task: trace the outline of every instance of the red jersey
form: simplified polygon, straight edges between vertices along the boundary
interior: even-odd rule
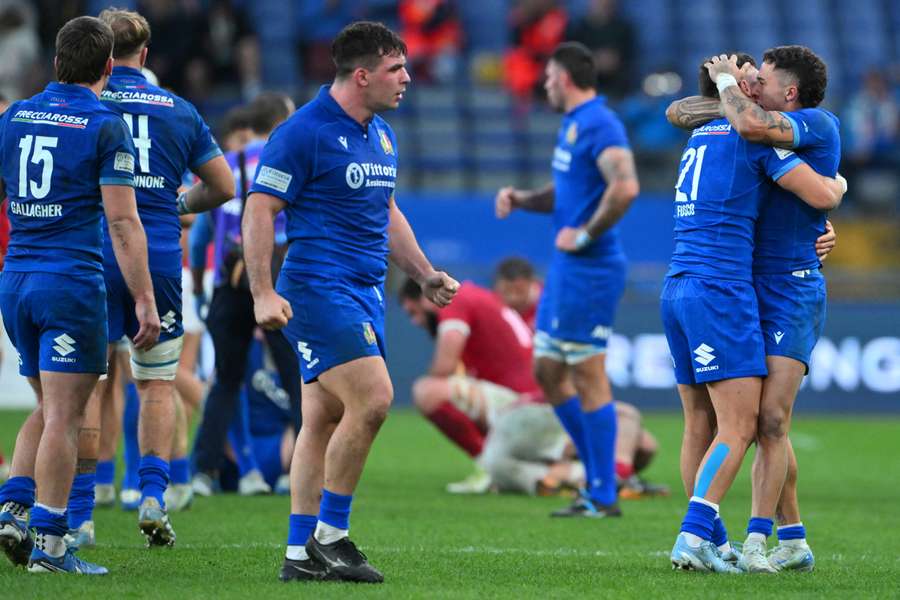
[[[532,332],[516,311],[504,305],[494,293],[469,282],[465,282],[461,286],[451,305],[441,309],[437,313],[439,333],[446,329],[457,329],[468,336],[463,351],[462,360],[468,375],[506,387],[520,393],[539,394],[540,389],[532,373]]]

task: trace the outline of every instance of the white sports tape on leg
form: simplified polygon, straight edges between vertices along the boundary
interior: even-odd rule
[[[132,372],[134,380],[160,380],[169,381],[174,380],[176,375],[183,342],[183,336],[174,339],[159,343],[149,350],[139,350],[132,348],[131,363]]]

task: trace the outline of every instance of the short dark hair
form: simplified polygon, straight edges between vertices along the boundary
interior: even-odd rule
[[[56,38],[56,76],[60,83],[83,83],[92,84],[102,79],[108,59],[113,55],[114,35],[110,26],[95,17],[81,16],[68,21],[59,31]]]
[[[764,53],[763,58],[764,62],[773,64],[776,69],[784,70],[796,78],[799,96],[798,100],[802,107],[809,108],[818,106],[824,99],[827,82],[827,67],[822,59],[807,47],[799,45],[789,45],[771,48]]]
[[[711,78],[708,71],[704,65],[711,60],[712,57],[702,60],[699,68],[698,79],[699,91],[701,96],[709,98],[719,98],[719,92],[716,84]],[[744,64],[748,63],[755,67],[757,66],[755,59],[747,53],[741,52],[731,52],[727,55],[731,56],[732,54],[737,56],[737,66],[741,68]]]
[[[497,267],[495,273],[495,281],[510,281],[520,279],[533,279],[535,275],[533,265],[526,259],[519,257],[510,257],[500,262]]]
[[[563,42],[556,48],[549,59],[556,63],[568,73],[574,85],[580,89],[592,89],[596,87],[597,77],[593,56],[588,48],[582,42]]]
[[[366,21],[359,21],[346,26],[337,36],[334,40],[331,47],[332,57],[337,70],[336,77],[342,78],[350,75],[355,69],[360,67],[372,70],[376,68],[382,57],[393,55],[407,55],[407,47],[405,43],[397,34],[381,23]]]
[[[250,128],[250,120],[248,107],[243,105],[232,107],[224,116],[220,125],[222,137],[229,135],[237,130]]]
[[[405,300],[419,300],[423,295],[421,287],[413,278],[407,277],[398,291],[398,297],[401,302]]]
[[[288,95],[276,92],[262,92],[254,98],[252,102],[246,107],[246,111],[250,128],[258,135],[268,134],[279,124],[284,121],[290,116],[289,105],[292,101]]]

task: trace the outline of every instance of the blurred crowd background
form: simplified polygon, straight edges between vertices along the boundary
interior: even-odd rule
[[[53,36],[66,20],[82,14],[95,14],[111,4],[140,11],[150,22],[153,34],[148,64],[162,83],[194,103],[222,140],[226,140],[230,111],[262,90],[288,91],[300,105],[333,76],[329,42],[344,25],[359,18],[382,21],[401,33],[408,45],[413,82],[399,111],[384,115],[398,134],[400,163],[397,196],[433,261],[460,275],[488,284],[495,261],[511,253],[528,257],[541,268],[549,258],[550,224],[540,217],[519,216],[501,225],[493,219],[489,200],[501,185],[535,186],[547,181],[559,120],[542,99],[544,61],[559,42],[578,39],[594,51],[599,72],[598,88],[623,118],[636,154],[643,192],[621,225],[630,262],[629,283],[620,321],[635,332],[658,328],[656,307],[660,283],[671,252],[672,193],[679,157],[687,134],[668,125],[663,112],[672,99],[696,93],[698,68],[705,57],[734,49],[758,56],[771,45],[806,44],[825,59],[830,74],[825,106],[840,118],[843,148],[841,167],[851,186],[842,206],[831,216],[838,233],[838,247],[827,263],[830,298],[838,304],[828,321],[846,335],[859,335],[858,348],[836,344],[830,372],[843,391],[852,392],[865,372],[866,337],[897,336],[900,325],[900,3],[896,0],[447,0],[23,0],[0,0],[0,93],[10,99],[32,95],[52,79]],[[900,337],[892,337],[886,351],[873,358],[876,371],[900,391]],[[865,310],[841,314],[841,303],[865,303]],[[646,307],[633,319],[657,321],[629,325],[629,307]]]

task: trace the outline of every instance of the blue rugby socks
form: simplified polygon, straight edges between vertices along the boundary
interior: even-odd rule
[[[585,434],[584,435],[590,457],[589,464],[591,469],[587,472],[588,488],[591,499],[601,504],[608,506],[614,504],[617,498],[617,490],[615,474],[615,446],[617,430],[617,421],[614,404],[611,402],[596,410],[589,412],[582,412],[582,420]]]
[[[347,536],[349,529],[349,518],[353,496],[337,494],[323,488],[319,514],[315,534],[316,540],[323,544],[333,543]]]

